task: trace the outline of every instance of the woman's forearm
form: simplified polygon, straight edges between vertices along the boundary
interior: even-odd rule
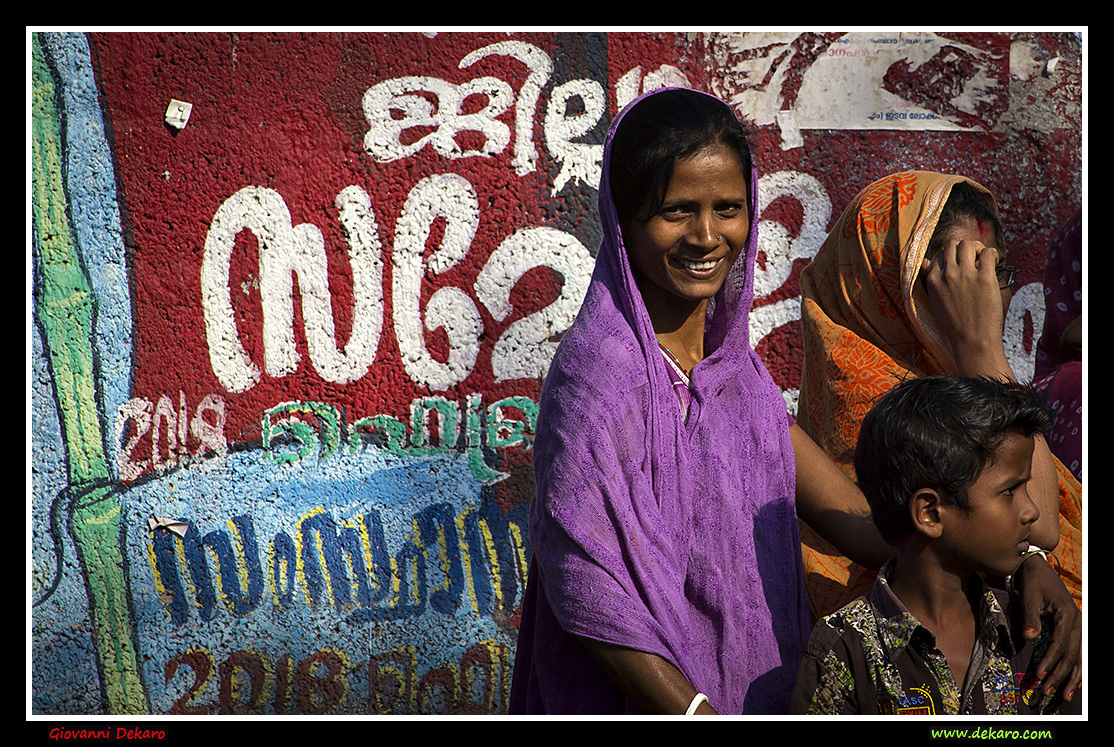
[[[1045,551],[1053,551],[1060,541],[1059,522],[1059,482],[1053,457],[1045,439],[1038,434],[1034,438],[1034,451],[1032,459],[1031,473],[1032,477],[1028,486],[1028,492],[1041,514],[1031,528],[1031,542]]]
[[[674,665],[655,654],[605,643],[589,638],[580,639],[618,688],[634,706],[646,715],[677,715],[684,714],[698,692]],[[705,701],[694,711],[698,715],[713,715],[717,712]]]
[[[894,554],[894,548],[884,541],[874,524],[866,498],[858,488],[800,426],[795,424],[790,429],[794,450],[796,470],[796,504],[799,517],[852,560],[870,568],[878,568]]]

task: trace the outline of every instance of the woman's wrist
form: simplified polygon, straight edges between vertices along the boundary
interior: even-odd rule
[[[955,347],[954,352],[957,374],[963,376],[984,376],[1002,380],[1013,381],[1017,380],[1005,353],[1000,340],[995,344],[987,344],[982,345],[974,344]]]
[[[1047,561],[1047,553],[1039,547],[1031,546],[1023,555],[1018,567],[1013,574],[1007,575],[1005,579],[1006,590],[1015,595],[1017,591],[1015,588],[1014,581],[1025,562],[1035,555],[1039,555],[1043,561]]]
[[[706,695],[702,693],[697,693],[690,703],[685,713],[686,716],[693,715],[697,712],[697,710],[703,703],[707,703],[708,700]]]

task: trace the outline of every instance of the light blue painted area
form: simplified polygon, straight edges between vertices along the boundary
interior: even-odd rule
[[[252,651],[271,665],[287,655],[296,664],[321,651],[338,652],[346,663],[346,696],[340,712],[368,712],[369,658],[406,652],[414,658],[416,676],[447,667],[457,673],[468,650],[486,641],[512,652],[517,633],[506,622],[509,610],[520,603],[524,582],[526,549],[516,546],[516,534],[526,537],[524,507],[501,526],[502,508],[486,503],[493,521],[483,519],[484,489],[472,478],[466,453],[454,452],[425,456],[398,456],[372,448],[362,452],[277,466],[263,450],[237,453],[170,473],[122,492],[132,602],[151,708],[165,714],[183,697],[191,707],[215,705],[220,687],[219,666],[235,652]],[[193,696],[194,670],[184,665],[167,681],[166,664],[186,651],[205,651],[214,666],[214,680]],[[361,540],[362,557],[343,556],[341,579],[330,570],[328,544],[346,529]],[[285,584],[274,575],[275,547],[286,541],[299,567]],[[188,559],[191,542],[209,575],[213,597],[208,603]],[[151,517],[188,522],[187,537],[179,540],[166,528],[148,529]],[[360,599],[354,564],[366,569],[373,599]],[[276,712],[273,689],[261,712]],[[376,568],[383,568],[388,584],[375,584]],[[345,589],[347,601],[338,600],[333,582]],[[233,554],[222,556],[217,548],[226,540]],[[307,547],[318,569],[305,568]],[[235,556],[235,573],[222,564]],[[376,546],[375,527],[382,529],[382,543]],[[182,597],[176,608],[167,589]]]
[[[31,658],[31,711],[42,714],[72,714],[99,713],[102,708],[98,674],[88,612],[88,600],[75,550],[62,519],[66,503],[67,466],[51,382],[38,329],[32,328],[31,384],[32,408],[30,433],[32,500],[29,508],[31,524],[31,553],[30,582],[32,605],[30,646]]]

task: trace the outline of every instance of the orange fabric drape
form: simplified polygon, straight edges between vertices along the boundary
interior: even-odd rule
[[[922,286],[916,282],[927,246],[952,186],[964,180],[990,196],[986,189],[967,178],[927,172],[906,172],[885,177],[862,190],[844,212],[809,267],[802,274],[802,320],[805,355],[798,415],[799,425],[854,479],[852,460],[860,425],[875,400],[905,377],[955,372],[946,347],[942,345]],[[870,588],[876,572],[853,563],[802,521],[801,534],[808,592],[814,616],[828,615]],[[1080,483],[1057,461],[1060,484],[1060,542],[1053,562],[1078,605],[1082,606],[1082,512]]]

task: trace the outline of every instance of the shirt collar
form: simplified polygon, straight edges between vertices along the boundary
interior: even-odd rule
[[[869,594],[870,600],[876,611],[880,638],[891,659],[915,639],[923,639],[928,645],[935,647],[935,636],[915,618],[893,592],[888,582],[897,559],[890,559],[879,572],[874,586]],[[1010,632],[1009,622],[995,594],[980,578],[976,576],[979,587],[980,607],[979,611],[981,643],[989,649],[1001,648],[1008,656],[1014,654],[1014,647]]]

